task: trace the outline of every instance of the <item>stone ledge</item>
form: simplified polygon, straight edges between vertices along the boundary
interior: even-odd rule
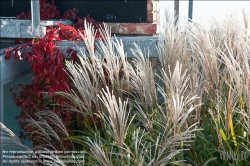
[[[122,41],[123,45],[124,51],[127,55],[127,58],[133,58],[134,56],[130,48],[135,49],[135,47],[134,43],[136,43],[142,50],[145,56],[149,56],[151,58],[157,58],[159,57],[159,53],[156,46],[158,45],[159,38],[157,37],[159,36],[147,36],[133,37],[124,36],[120,37],[115,37],[120,41]],[[78,52],[82,52],[89,56],[87,52],[86,51],[85,43],[82,41],[59,41],[61,42],[56,42],[56,44],[61,51],[65,53],[65,55],[67,55],[66,52],[70,47]],[[96,50],[95,50],[97,54],[102,55],[102,52],[100,48],[100,41],[96,41],[95,44],[97,45]],[[116,39],[112,37],[111,40],[115,40]],[[114,49],[115,52],[118,50]]]

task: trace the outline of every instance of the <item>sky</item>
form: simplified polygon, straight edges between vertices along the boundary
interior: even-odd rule
[[[217,17],[223,15],[223,12],[225,12],[228,10],[233,13],[240,13],[243,7],[247,8],[245,9],[250,9],[250,1],[214,1],[208,1],[194,0],[193,3],[193,19],[197,21],[200,20],[207,22],[212,17]],[[188,16],[188,7],[189,1],[187,0],[180,0],[179,3],[179,12],[180,20],[183,21],[187,20]],[[160,0],[160,4],[161,8],[168,6],[169,6],[171,10],[174,10],[174,0],[170,1],[171,0]]]

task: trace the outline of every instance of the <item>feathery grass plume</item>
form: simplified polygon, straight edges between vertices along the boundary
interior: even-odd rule
[[[101,91],[101,93],[99,97],[102,102],[107,110],[107,114],[102,114],[105,124],[106,122],[107,127],[107,131],[110,135],[115,141],[116,142],[119,149],[119,154],[122,155],[123,153],[123,145],[125,144],[125,140],[127,136],[128,129],[134,118],[134,116],[130,116],[130,110],[127,110],[127,100],[126,102],[125,100],[124,105],[119,97],[118,102],[117,103],[115,96],[114,97],[113,93],[109,93],[109,89],[106,86],[106,90]]]
[[[13,132],[2,123],[0,121],[1,133],[0,137],[1,139],[1,146],[3,149],[4,150],[14,150],[12,149],[19,150],[17,149],[23,150],[32,151],[31,149],[24,144],[23,143]]]
[[[124,60],[125,56],[124,50],[122,46],[122,42],[117,40],[111,40],[111,29],[105,25],[103,29],[100,32],[104,39],[104,43],[103,41],[98,42],[100,43],[99,49],[100,47],[100,53],[105,60],[103,64],[103,66],[108,75],[108,77],[113,88],[117,88],[118,89],[121,87],[120,82],[120,73],[122,68],[122,64],[123,62],[123,67],[127,66]],[[121,59],[122,57],[123,61],[121,63]],[[124,70],[125,72],[127,71],[125,70]],[[126,75],[128,75],[127,72]]]
[[[86,142],[86,144],[90,147],[90,151],[94,154],[93,155],[94,160],[93,158],[91,162],[93,165],[97,165],[100,164],[106,166],[111,166],[113,165],[112,162],[111,154],[108,154],[107,151],[105,151],[102,145],[102,141],[101,143],[100,139],[93,140],[89,138],[88,139]],[[95,160],[97,161],[92,161]]]
[[[249,71],[249,65],[245,68],[244,64],[243,59],[246,60],[245,56],[246,57],[250,56],[246,54],[244,50],[249,49],[249,46],[246,46],[246,41],[242,40],[245,36],[245,32],[243,24],[240,24],[240,19],[233,16],[228,17],[221,23],[224,34],[223,33],[222,39],[223,46],[218,48],[217,49],[220,55],[220,59],[224,65],[224,72],[220,79],[221,85],[224,85],[217,90],[226,91],[224,94],[226,98],[226,110],[224,110],[225,122],[225,127],[226,135],[231,135],[235,147],[239,146],[238,145],[235,133],[235,129],[237,128],[237,124],[234,124],[233,121],[234,112],[237,108],[238,105],[242,105],[242,100],[244,83],[243,79],[243,67]],[[232,18],[235,18],[233,22]]]
[[[186,70],[189,66],[189,52],[187,48],[188,45],[186,32],[184,31],[183,30],[183,26],[182,28],[174,15],[174,13],[172,13],[168,10],[164,10],[163,12],[164,12],[162,20],[160,27],[159,40],[157,48],[159,53],[159,58],[162,68],[166,71],[168,76],[170,74],[168,69],[170,68],[172,73],[174,69],[177,61],[179,61],[184,67]]]
[[[40,111],[36,113],[35,114],[35,120],[31,117],[28,118],[30,119],[20,119],[20,121],[25,122],[25,127],[27,135],[28,134],[35,135],[37,136],[33,138],[37,141],[42,143],[38,146],[34,145],[34,149],[38,148],[38,149],[42,147],[46,148],[48,147],[53,149],[54,150],[66,150],[62,141],[62,139],[68,137],[69,135],[61,119],[53,112],[49,110],[43,110],[45,111]]]
[[[13,132],[2,123],[0,122],[0,141],[0,149],[4,151],[16,151],[16,154],[19,154],[18,150],[19,151],[23,151],[26,153],[19,153],[22,154],[27,154],[37,157],[32,159],[38,161],[41,163],[43,162],[36,156],[35,152],[24,144]],[[31,165],[35,165],[37,164],[31,163],[29,164]],[[9,152],[8,155],[10,154]],[[2,155],[2,152],[1,153]]]
[[[216,134],[217,132],[217,137],[219,142],[219,146],[221,149],[225,149],[224,147],[222,134],[224,133],[224,129],[225,127],[223,123],[223,113],[225,109],[226,111],[226,104],[224,100],[221,98],[223,98],[220,93],[219,95],[217,92],[216,97],[214,103],[215,110],[211,110],[209,107],[208,111],[211,116],[215,126]],[[225,141],[228,141],[225,139],[224,137]]]
[[[73,83],[75,89],[71,89],[70,93],[61,92],[57,92],[57,94],[62,95],[72,101],[75,105],[67,105],[69,109],[73,111],[78,112],[82,114],[87,114],[92,116],[93,110],[91,110],[95,107],[98,111],[100,109],[98,100],[97,95],[99,91],[99,80],[97,75],[97,71],[93,68],[96,68],[91,64],[90,60],[79,56],[80,62],[80,64],[74,64],[73,62],[67,61],[66,62],[67,71]]]
[[[77,105],[76,109],[80,108],[85,109],[89,109],[87,112],[91,111],[91,107],[84,108],[81,104],[86,105],[85,101],[90,100],[93,94],[97,103],[101,102],[97,110],[97,116],[100,117],[102,128],[98,127],[94,128],[92,133],[97,133],[97,136],[91,135],[87,136],[81,135],[74,139],[84,147],[89,147],[92,153],[89,153],[89,157],[93,158],[92,162],[104,165],[116,164],[120,165],[128,163],[142,165],[164,164],[179,160],[172,157],[185,149],[183,147],[188,145],[194,137],[196,123],[193,125],[185,125],[190,114],[197,106],[192,106],[196,98],[187,92],[189,77],[179,63],[175,61],[173,71],[168,70],[169,74],[165,79],[167,83],[168,91],[166,91],[159,85],[155,83],[155,75],[148,57],[144,57],[143,53],[138,46],[132,51],[135,56],[134,63],[135,69],[127,62],[122,43],[115,39],[112,43],[107,30],[101,33],[105,39],[104,43],[100,42],[99,48],[101,53],[97,53],[90,57],[91,63],[85,55],[79,56],[80,64],[74,64],[70,62],[65,62],[68,68],[68,72],[74,84],[76,90],[69,93],[60,93],[66,96],[70,96],[70,100]],[[116,76],[121,68],[124,72],[125,78],[131,88],[133,88],[134,102],[127,106],[128,99],[114,92],[121,91],[123,87],[119,83],[120,79]],[[165,104],[164,110],[157,103],[156,86],[161,87],[164,93],[172,92],[171,97],[173,98],[171,101],[173,108]],[[101,91],[102,86],[95,86],[95,88],[89,88],[99,80],[104,80],[97,75],[103,72],[98,70],[107,70],[109,74],[105,75],[105,79],[111,80],[111,86],[107,85],[106,89]],[[87,84],[83,83],[94,70],[93,76],[98,79],[89,80]],[[171,120],[172,116],[167,116],[169,112],[175,112],[175,125]],[[137,114],[131,115],[130,110]],[[90,68],[90,64],[93,69],[87,72]],[[152,109],[152,114],[147,111]],[[99,60],[102,56],[105,60]],[[83,97],[77,97],[80,93]],[[158,120],[165,116],[164,120]],[[98,68],[97,62],[101,64]],[[118,55],[123,57],[118,59]],[[165,125],[171,123],[171,126]],[[177,89],[178,95],[175,94]],[[95,96],[99,96],[98,100]],[[88,103],[96,103],[92,101]],[[133,92],[127,91],[131,94]],[[138,134],[133,133],[138,132]]]
[[[85,34],[81,34],[80,32],[80,34],[82,37],[86,46],[86,48],[88,51],[88,53],[90,57],[94,64],[96,58],[95,53],[95,49],[94,45],[95,45],[96,34],[97,32],[92,25],[85,20],[84,23],[85,30]]]
[[[43,157],[43,162],[44,160],[43,164],[47,166],[66,166],[58,157],[58,156],[53,154],[51,155],[40,155],[40,157]]]
[[[182,116],[186,114],[187,115],[193,111],[193,109],[189,111],[185,112],[186,108],[191,107],[189,108],[196,108],[192,106],[193,101],[194,101],[198,98],[195,96],[191,96],[187,89],[189,85],[190,77],[186,74],[185,70],[184,73],[180,73],[182,72],[182,65],[177,60],[173,73],[170,72],[170,68],[169,71],[170,75],[168,76],[162,67],[161,71],[161,75],[162,76],[158,75],[159,79],[163,81],[165,87],[163,87],[158,84],[158,90],[164,98],[165,105],[166,109],[166,114],[168,119],[171,119],[171,121],[173,125],[177,125],[177,124]]]
[[[124,46],[121,39],[120,41],[116,38],[114,38],[114,42],[113,43],[117,51],[118,58],[119,56],[122,64],[122,68],[125,76],[126,83],[128,84],[129,80],[129,73],[127,65],[128,65],[127,57],[127,53],[124,50]]]
[[[153,166],[162,165],[162,166],[173,163],[177,165],[185,163],[184,162],[184,160],[179,160],[181,159],[176,158],[176,155],[188,149],[183,148],[183,145],[188,146],[193,140],[195,136],[195,132],[197,131],[196,124],[185,129],[187,130],[179,133],[175,133],[172,137],[171,134],[174,132],[172,131],[165,130],[161,136],[161,132],[159,134],[154,145],[152,145],[156,147],[154,152],[153,157],[149,163],[152,163]]]
[[[210,93],[212,97],[215,97],[216,92],[215,91],[215,90],[219,85],[221,62],[218,61],[218,55],[216,49],[218,47],[214,41],[216,41],[214,37],[214,30],[210,31],[204,27],[200,27],[196,26],[192,28],[192,34],[191,32],[193,44],[191,44],[193,57],[197,60],[200,66],[200,70],[201,74],[205,76],[206,84],[205,82],[206,90]]]
[[[250,115],[245,111],[241,109],[242,110],[237,110],[236,112],[241,115],[242,119],[241,119],[242,121],[239,120],[240,125],[243,127],[242,131],[242,135],[237,135],[237,137],[240,141],[239,140],[240,144],[239,145],[243,147],[246,151],[250,152],[250,137],[249,139],[250,133]]]
[[[52,153],[50,152],[57,151],[73,151],[75,147],[74,146],[72,142],[66,139],[70,136],[61,119],[52,111],[48,110],[45,110],[35,113],[35,119],[28,117],[31,119],[22,119],[20,120],[25,121],[25,125],[27,132],[26,131],[27,134],[36,135],[35,139],[37,139],[39,143],[40,144],[34,144],[33,147],[33,151],[37,151],[42,153],[37,153],[39,156],[39,158],[43,158],[43,163],[46,165],[58,165],[65,166],[67,163],[67,161],[64,161],[64,157],[61,158],[58,154]],[[71,158],[67,157],[67,159],[74,163],[78,165],[81,159],[74,155],[73,154]]]
[[[71,90],[71,93],[58,92],[58,94],[63,95],[73,101],[79,108],[71,107],[72,110],[85,114],[86,112],[91,116],[93,107],[96,107],[96,110],[100,110],[99,101],[98,103],[97,95],[99,92],[101,87],[108,86],[112,85],[112,89],[116,89],[116,91],[122,90],[123,84],[123,77],[120,76],[122,71],[126,77],[126,81],[128,82],[129,78],[127,67],[126,55],[124,51],[122,42],[117,40],[112,41],[110,32],[110,28],[105,25],[103,29],[100,30],[100,33],[104,39],[104,41],[98,41],[99,44],[97,45],[100,51],[101,52],[93,52],[88,59],[84,52],[80,52],[78,56],[80,60],[80,64],[75,64],[69,61],[66,61],[67,71],[73,83],[76,90]],[[94,50],[94,45],[92,42],[92,38],[95,33],[91,27],[87,22],[86,24],[88,25],[86,29],[86,38],[84,41],[86,45],[87,49],[90,49],[87,47],[93,47]],[[126,86],[129,84],[125,82]],[[118,55],[116,52],[117,49]]]
[[[64,137],[68,137],[69,135],[69,134],[62,121],[55,113],[49,110],[42,110],[44,111],[40,111],[36,113],[36,115],[41,117],[46,121],[52,126],[53,126],[54,131],[59,135]]]
[[[148,110],[154,106],[157,102],[156,86],[155,79],[155,74],[152,67],[149,57],[150,52],[148,50],[148,57],[145,56],[139,46],[135,44],[134,43],[135,49],[131,49],[132,53],[135,57],[133,60],[133,65],[128,65],[128,67],[130,74],[130,84],[132,89],[136,92],[135,97],[137,102],[142,104],[144,108],[144,110]]]
[[[135,117],[138,121],[142,123],[143,128],[148,129],[146,130],[153,133],[154,131],[153,125],[153,121],[150,119],[152,119],[152,115],[154,115],[154,112],[150,113],[152,112],[145,111],[145,110],[141,105],[141,101],[139,104],[136,100],[135,102],[136,114],[137,116]],[[167,125],[167,123],[164,124]]]
[[[99,93],[100,79],[102,80],[102,83],[106,84],[105,80],[105,76],[103,70],[103,60],[99,58],[95,53],[94,44],[96,32],[95,32],[90,24],[85,22],[85,36],[81,34],[84,39],[85,44],[89,54],[91,58],[88,58],[85,52],[80,51],[80,55],[78,55],[79,63],[74,63],[70,61],[65,62],[67,68],[67,72],[73,83],[75,89],[71,89],[69,93],[61,92],[57,92],[58,95],[61,95],[69,99],[73,103],[67,103],[66,105],[67,109],[77,112],[83,115],[89,115],[94,120],[93,109],[100,110],[99,102],[97,95]]]
[[[90,24],[86,24],[86,38],[84,39],[90,58],[83,51],[79,55],[79,63],[66,61],[67,72],[72,80],[73,87],[70,92],[57,92],[70,100],[65,109],[69,109],[90,117],[94,121],[97,116],[100,123],[93,126],[89,125],[84,119],[80,119],[87,127],[77,131],[77,135],[69,136],[60,119],[54,114],[48,111],[36,113],[37,119],[25,119],[30,132],[44,143],[36,149],[64,149],[63,138],[73,141],[75,145],[86,151],[86,165],[151,165],[155,166],[172,164],[180,165],[186,162],[198,165],[228,165],[229,161],[224,161],[220,157],[220,151],[224,150],[236,152],[242,150],[250,151],[250,65],[249,15],[243,10],[243,21],[230,15],[225,18],[214,20],[208,28],[193,21],[186,24],[186,29],[180,26],[173,14],[167,12],[160,30],[158,50],[160,55],[160,73],[154,73],[149,59],[136,44],[132,52],[135,56],[133,64],[129,64],[123,47],[123,43],[117,39],[112,40],[110,34],[110,28],[105,26],[101,33],[105,41],[100,41],[98,46],[99,52],[94,51],[94,42],[95,32]],[[6,137],[1,137],[1,141],[7,137],[9,145],[13,142],[21,143],[10,132],[1,125],[1,129],[8,131]],[[241,166],[247,165],[249,161],[235,161],[230,162]],[[58,157],[52,156],[49,160],[55,159],[59,164],[63,164]],[[159,102],[158,91],[164,99],[163,103]],[[196,119],[192,120],[194,110],[196,113]],[[156,84],[155,74],[160,82]],[[121,94],[126,90],[127,96]],[[198,128],[197,121],[203,129]],[[123,76],[119,75],[123,72]]]
[[[187,86],[188,90],[193,94],[190,95],[195,96],[196,94],[199,98],[197,100],[193,101],[195,105],[202,105],[202,98],[204,91],[204,87],[206,83],[205,78],[200,70],[200,63],[197,59],[195,51],[192,45],[196,42],[192,35],[192,29],[198,28],[191,23],[186,23],[182,27],[175,17],[173,12],[172,14],[169,9],[164,9],[162,17],[163,17],[162,22],[160,28],[158,49],[161,68],[163,68],[169,78],[171,74],[175,69],[177,61],[182,65],[182,72],[187,72],[187,75],[189,75],[190,79],[189,85]],[[195,109],[195,117],[194,121],[200,121],[200,107],[196,107]]]
[[[137,119],[144,125],[142,127],[146,129],[146,132],[143,131],[141,137],[138,131],[140,130],[136,131],[137,135],[136,139],[141,139],[147,141],[142,141],[136,140],[132,142],[141,142],[142,149],[136,148],[140,145],[136,145],[135,150],[139,149],[141,151],[135,151],[132,155],[138,157],[134,160],[138,162],[143,161],[149,165],[165,165],[171,163],[181,163],[185,161],[179,157],[175,157],[187,149],[183,147],[189,147],[195,137],[195,133],[201,129],[197,129],[197,123],[190,125],[189,127],[184,124],[189,116],[189,114],[198,106],[194,106],[183,108],[183,113],[179,118],[177,124],[173,124],[172,120],[168,117],[166,112],[171,111],[165,106],[160,106],[158,105],[155,109],[155,113],[151,115],[145,114],[139,103],[136,107],[138,111],[136,115],[140,118]],[[143,150],[143,155],[138,155],[142,153],[141,150]]]
[[[246,11],[247,10],[243,8],[242,12],[243,20],[243,25],[245,25],[241,27],[243,27],[239,37],[238,36],[239,41],[241,41],[238,45],[239,49],[237,50],[241,56],[239,57],[240,61],[241,69],[242,69],[242,73],[241,77],[242,81],[243,97],[246,111],[248,114],[249,116],[250,112],[250,91],[249,87],[250,83],[250,66],[249,68],[250,62],[250,56],[249,52],[250,48],[250,43],[249,36],[250,30],[249,26],[250,18],[250,13]]]
[[[25,158],[26,160],[30,160],[34,162],[34,163],[29,163],[29,165],[37,165],[36,163],[40,163],[47,166],[51,165],[52,166],[66,166],[66,165],[61,158],[57,155],[53,153],[50,152],[54,150],[60,150],[58,149],[50,149],[54,146],[48,146],[44,144],[46,146],[34,146],[32,149],[26,146],[15,134],[2,123],[0,122],[1,133],[0,137],[1,141],[1,150],[14,151],[13,155],[32,155],[32,158]],[[61,129],[61,127],[63,128],[63,126],[58,118],[56,118],[56,115],[52,115],[55,113],[51,112],[47,112],[48,117],[45,118],[50,121],[55,119],[55,123],[54,121],[53,124],[60,128],[60,129],[58,129],[64,133],[63,129]],[[73,156],[72,158],[75,158],[75,161],[76,165],[80,165],[78,163],[79,159],[78,158]],[[38,112],[38,114],[41,113],[41,116],[46,116],[44,112]],[[26,164],[19,164],[22,165],[28,165]],[[43,127],[42,125],[40,129]],[[8,152],[9,156],[10,152]]]
[[[248,17],[243,9],[243,18],[238,18],[230,13],[224,16],[223,18],[215,19],[211,23],[210,27],[204,27],[190,23],[190,32],[193,43],[190,42],[191,50],[194,58],[200,66],[199,70],[201,74],[205,76],[205,92],[203,96],[204,107],[202,107],[203,114],[202,117],[204,120],[202,126],[204,126],[204,133],[203,137],[198,137],[198,142],[204,140],[210,140],[212,143],[212,149],[204,148],[207,154],[213,154],[215,157],[218,153],[218,149],[232,151],[236,152],[242,150],[242,146],[247,149],[249,146],[247,142],[249,142],[249,135],[246,135],[246,118],[249,114],[248,110],[249,82],[249,54],[250,46],[248,32],[249,34]],[[222,159],[216,162],[208,158],[198,163],[212,162],[211,164],[228,165],[227,161],[222,161]],[[239,165],[244,165],[244,161],[231,161]],[[210,116],[213,120],[213,123],[209,122]],[[216,132],[212,131],[215,127]],[[217,138],[217,141],[213,138]]]
[[[100,57],[104,58],[103,65],[104,71],[108,73],[105,75],[105,79],[109,78],[108,79],[108,83],[111,84],[112,89],[113,89],[120,93],[120,95],[124,92],[128,92],[130,89],[129,81],[130,77],[128,69],[128,65],[126,53],[124,51],[122,40],[119,41],[116,37],[113,37],[113,39],[111,39],[111,28],[104,24],[104,28],[100,30],[100,33],[104,39],[104,41],[99,41],[99,43],[98,48],[99,46],[101,56]],[[107,85],[106,83],[105,86]]]

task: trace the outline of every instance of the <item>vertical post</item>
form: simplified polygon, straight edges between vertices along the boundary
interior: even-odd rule
[[[193,0],[189,0],[189,6],[188,15],[189,21],[192,21],[193,11]]]
[[[179,17],[179,0],[174,0],[174,9],[175,15],[178,19]]]
[[[174,0],[174,15],[176,20],[175,21],[175,25],[178,21],[179,17],[179,0]]]
[[[31,0],[31,8],[32,24],[32,37],[35,38],[39,38],[40,36],[40,5],[39,0]]]

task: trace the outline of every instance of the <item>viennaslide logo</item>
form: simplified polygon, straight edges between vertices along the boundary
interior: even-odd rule
[[[238,161],[247,160],[247,156],[249,152],[245,151],[220,151],[220,159],[226,161],[235,160],[233,161]]]

